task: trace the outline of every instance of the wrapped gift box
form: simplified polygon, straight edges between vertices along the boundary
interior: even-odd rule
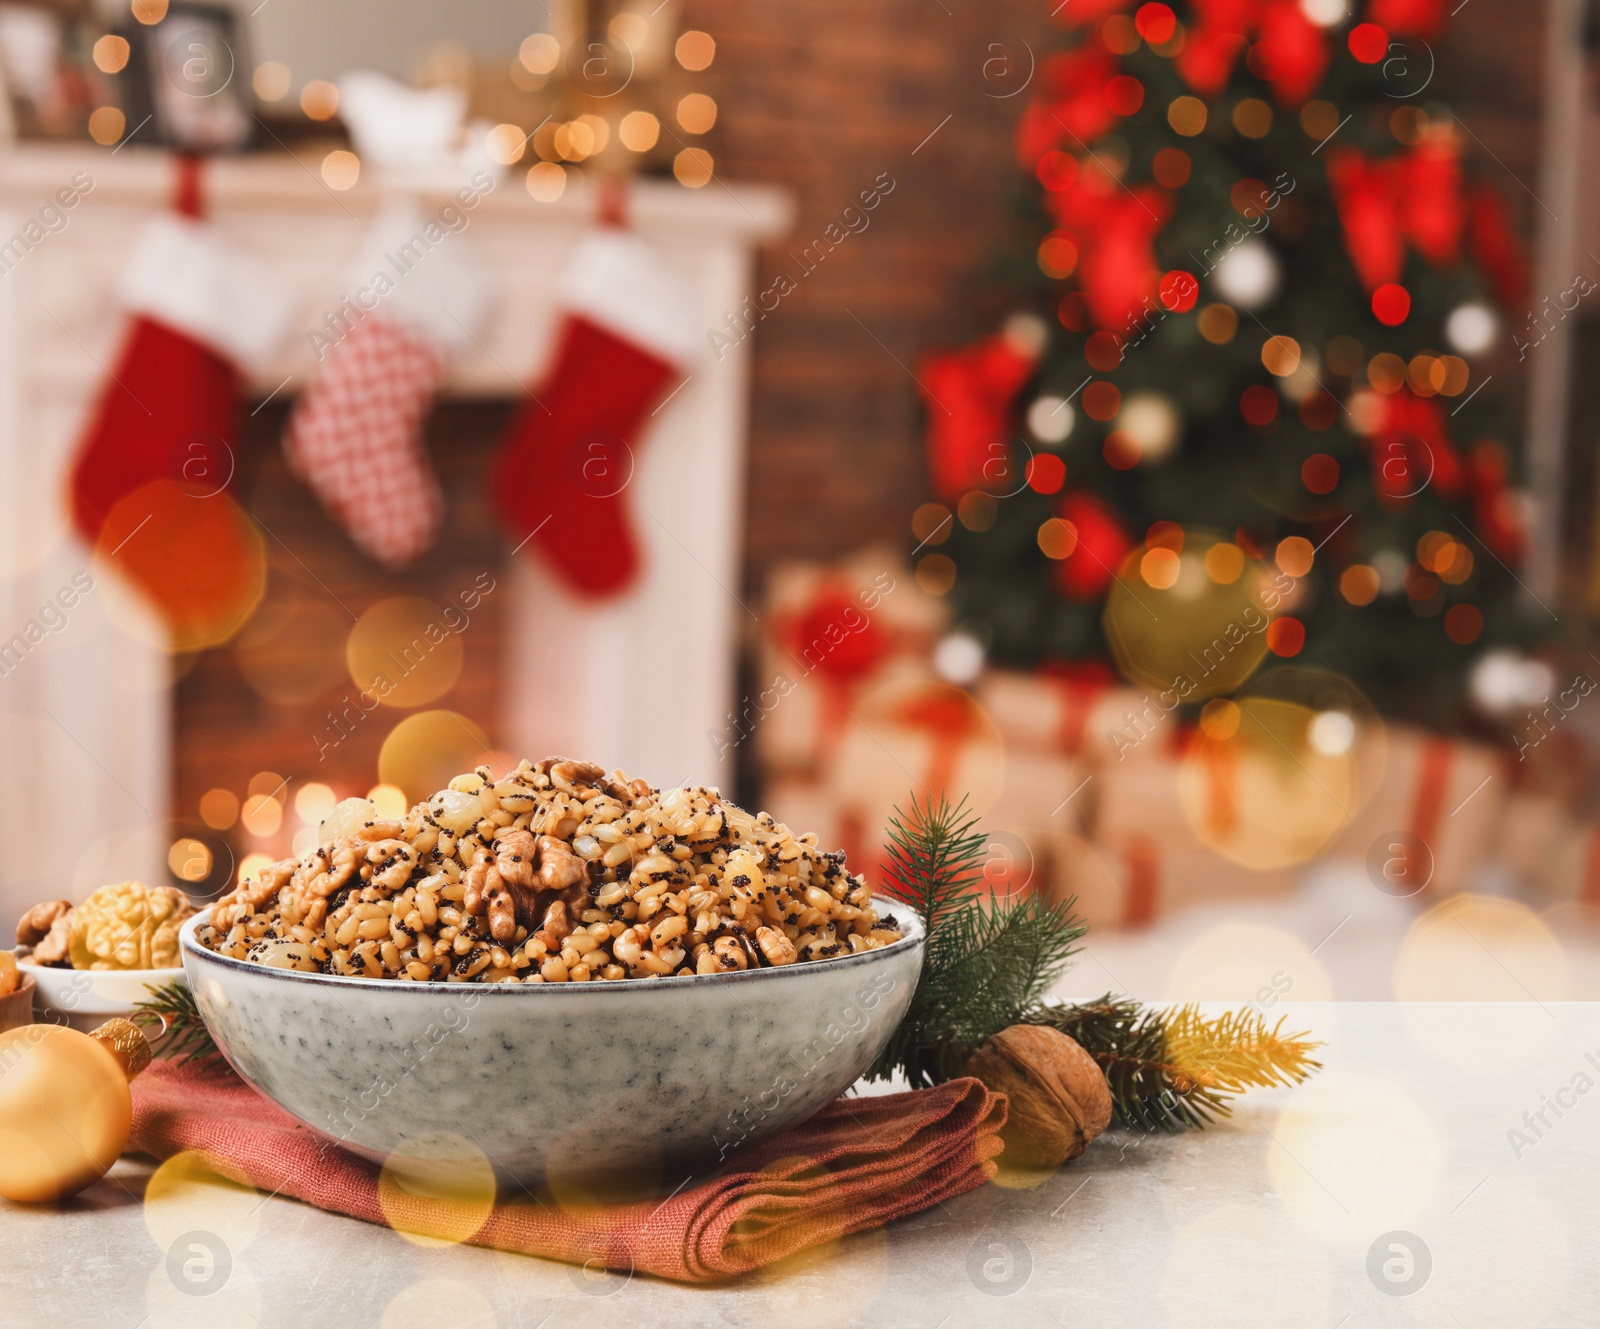
[[[796,772],[819,776],[822,762],[841,737],[865,690],[882,684],[932,678],[931,648],[944,629],[948,612],[943,600],[922,593],[897,550],[871,547],[838,564],[788,563],[777,566],[769,575],[759,637],[755,645],[755,692],[774,701],[756,706],[757,722],[745,726],[736,715],[730,729],[735,741],[752,734],[764,769],[769,775]]]
[[[988,670],[976,685],[975,695],[1012,745],[1059,752],[1094,767],[1161,761],[1182,743],[1176,713],[1166,710],[1153,695],[1121,685],[1108,670],[1088,668],[1068,672]]]
[[[1478,868],[1487,861],[1501,829],[1511,786],[1506,752],[1484,745],[1448,738],[1409,726],[1393,725],[1387,727],[1382,777],[1375,792],[1355,814],[1346,830],[1328,850],[1331,857],[1367,861],[1374,848],[1399,831],[1416,837],[1427,845],[1433,862],[1426,893],[1449,893],[1469,887]]]

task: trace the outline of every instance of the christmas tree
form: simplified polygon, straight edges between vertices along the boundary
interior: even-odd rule
[[[1459,719],[1465,676],[1487,647],[1530,639],[1513,572],[1523,545],[1512,420],[1492,369],[1518,346],[1506,313],[1526,300],[1524,264],[1497,195],[1467,178],[1462,130],[1442,104],[1432,49],[1445,17],[1436,0],[1372,0],[1364,14],[1348,15],[1341,0],[1216,0],[1177,6],[1076,0],[1060,9],[1065,46],[1042,59],[1017,128],[1018,157],[1031,175],[1018,252],[1005,268],[1030,316],[964,350],[927,355],[919,369],[929,422],[930,469],[937,498],[914,517],[921,584],[951,594],[958,619],[1002,662],[1034,665],[1111,656],[1134,679],[1162,688],[1177,659],[1195,682],[1228,637],[1237,661],[1181,696],[1190,702],[1228,690],[1273,656],[1349,677],[1384,711],[1446,723]],[[1186,625],[1155,603],[1198,605]],[[1190,563],[1205,572],[1197,587],[1178,581]]]

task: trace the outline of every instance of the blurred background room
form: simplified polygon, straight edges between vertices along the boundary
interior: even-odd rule
[[[718,0],[187,3],[177,0],[0,3],[0,827],[0,919],[125,878],[179,885],[203,903],[268,861],[308,851],[334,802],[359,793],[401,809],[468,769],[567,752],[653,782],[715,784],[879,873],[893,809],[940,790],[968,798],[990,831],[987,889],[1076,900],[1095,937],[1072,982],[1090,990],[1267,1001],[1334,997],[1596,995],[1589,915],[1600,903],[1597,806],[1600,396],[1587,367],[1600,333],[1600,199],[1592,186],[1600,120],[1585,7],[1429,0],[1265,0],[1258,4],[736,4]]]

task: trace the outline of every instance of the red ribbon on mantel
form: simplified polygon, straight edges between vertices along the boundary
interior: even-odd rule
[[[196,153],[178,153],[173,156],[176,173],[172,205],[175,212],[184,217],[199,220],[205,213],[202,183],[203,159]]]

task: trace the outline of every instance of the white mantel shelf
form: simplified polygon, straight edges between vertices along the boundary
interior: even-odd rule
[[[207,159],[204,171],[208,201],[223,212],[268,207],[274,210],[348,212],[365,220],[388,191],[399,191],[442,203],[459,188],[472,168],[438,168],[382,176],[367,169],[353,188],[339,192],[324,184],[318,172],[321,154],[339,145],[330,141],[313,156],[274,152]],[[61,186],[76,170],[88,171],[102,200],[144,207],[162,206],[170,196],[173,168],[170,153],[131,144],[119,150],[82,145],[60,146],[28,142],[0,150],[0,198],[44,194]],[[758,241],[783,233],[794,217],[793,199],[784,191],[772,186],[711,184],[694,190],[660,178],[641,178],[630,189],[630,218],[640,229],[656,234],[684,232]],[[590,179],[580,178],[553,203],[536,202],[522,185],[523,166],[500,171],[500,183],[483,204],[483,216],[580,226],[594,215],[597,194]]]
[[[645,555],[644,573],[634,589],[600,605],[578,603],[528,554],[516,559],[503,587],[510,637],[508,677],[562,679],[559,695],[508,687],[508,715],[482,718],[515,753],[573,752],[669,785],[683,779],[726,784],[732,769],[710,738],[732,705],[739,606],[728,589],[739,586],[749,341],[713,355],[708,337],[700,358],[648,426],[627,500]],[[92,558],[66,525],[63,492],[78,439],[118,353],[125,322],[115,302],[116,283],[145,222],[170,205],[177,171],[170,154],[153,149],[25,144],[0,151],[0,245],[83,172],[94,181],[59,231],[49,232],[0,278],[0,643],[19,631]],[[0,679],[0,832],[16,844],[60,818],[61,789],[93,811],[97,848],[72,866],[25,854],[0,865],[0,926],[37,898],[80,897],[98,883],[135,876],[164,881],[170,721],[168,668],[156,625],[118,589],[114,571],[96,570],[96,591],[73,610],[70,624]],[[467,182],[468,168],[381,176],[371,170],[348,192],[327,188],[317,169],[328,144],[297,157],[281,152],[210,160],[203,176],[207,213],[227,240],[280,278],[294,308],[289,330],[269,360],[249,370],[247,392],[285,400],[314,381],[317,365],[310,335],[354,288],[349,270],[368,223],[388,197],[412,196],[430,216]],[[492,276],[493,309],[471,345],[449,365],[442,391],[454,397],[519,397],[542,372],[558,320],[553,295],[571,247],[597,217],[597,190],[580,180],[553,204],[535,201],[517,168],[504,173],[446,242]],[[781,237],[793,219],[793,200],[778,189],[714,183],[696,191],[662,180],[638,180],[627,194],[628,221],[690,290],[697,326],[718,329],[749,293],[755,245]],[[678,611],[671,643],[646,652],[639,643],[656,638],[662,604]]]

